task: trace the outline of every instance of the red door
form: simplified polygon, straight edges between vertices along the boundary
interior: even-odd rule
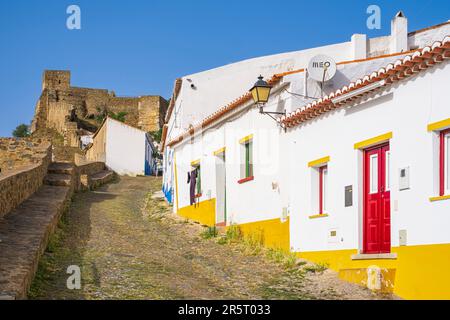
[[[391,248],[390,235],[390,180],[389,163],[390,159],[389,144],[386,144],[365,150],[364,163],[364,219],[363,242],[363,249],[364,253],[389,253]]]

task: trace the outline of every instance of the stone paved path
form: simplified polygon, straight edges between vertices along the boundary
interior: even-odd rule
[[[237,245],[221,245],[213,241],[200,238],[201,226],[173,216],[163,201],[150,195],[161,187],[160,178],[136,178],[122,177],[119,182],[105,186],[94,192],[79,193],[75,196],[70,210],[65,216],[41,262],[29,296],[36,299],[313,299],[318,298],[327,299],[356,298],[367,299],[380,298],[365,289],[339,281],[333,274],[325,273],[323,277],[287,270],[261,256],[244,254]],[[81,266],[82,287],[79,291],[66,289],[66,270],[69,265]]]

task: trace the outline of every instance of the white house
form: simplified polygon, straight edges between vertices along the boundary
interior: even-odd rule
[[[393,19],[393,35],[373,40],[355,41],[356,45],[370,44],[366,50],[355,50],[366,57],[342,61],[338,54],[351,54],[340,46],[319,48],[313,52],[329,55],[337,61],[337,72],[333,79],[322,86],[309,76],[305,63],[270,76],[268,81],[272,86],[271,96],[263,110],[275,112],[287,111],[287,115],[274,120],[260,112],[254,105],[250,93],[239,96],[223,107],[212,110],[209,115],[191,121],[187,115],[194,112],[189,105],[189,100],[203,105],[194,88],[183,88],[184,78],[176,82],[172,110],[164,133],[165,161],[165,190],[172,198],[174,212],[208,225],[239,225],[244,234],[259,233],[266,245],[292,251],[309,260],[327,264],[343,278],[372,288],[395,293],[404,298],[450,298],[450,259],[449,208],[448,150],[450,146],[450,109],[445,88],[449,88],[450,28],[449,22],[408,34],[406,18],[401,13]],[[249,80],[240,89],[242,93],[251,86],[259,72],[260,65],[236,73],[230,66],[230,88],[244,78]],[[205,105],[214,100],[205,92]],[[373,55],[373,50],[384,54]],[[396,48],[397,52],[384,52]],[[334,53],[333,48],[343,52]]]
[[[154,148],[150,137],[146,132],[111,118],[107,117],[92,139],[93,143],[86,148],[86,158],[90,161],[98,161],[105,162],[105,165],[120,175],[128,175],[132,176],[143,175],[152,175],[154,168]]]
[[[441,40],[450,32],[449,22],[408,33],[408,20],[400,13],[392,20],[391,35],[374,38],[369,38],[363,34],[352,34],[350,41],[321,47],[248,59],[209,70],[181,77],[175,81],[173,93],[166,117],[166,123],[163,128],[161,148],[164,154],[164,190],[167,198],[172,204],[173,192],[173,153],[171,147],[166,147],[167,143],[204,119],[244,94],[249,86],[254,83],[257,76],[262,74],[265,78],[269,78],[276,74],[286,75],[291,73],[306,69],[310,59],[318,54],[325,54],[339,63],[341,69],[347,69],[345,76],[338,74],[332,81],[328,82],[325,90],[330,91],[337,88],[375,68],[387,61],[381,61],[377,58],[396,56],[400,53],[423,47],[434,41]],[[315,97],[321,90],[317,83],[306,80],[306,85],[300,82],[290,89],[296,93]],[[290,96],[286,102],[286,108],[288,112],[294,110],[297,103],[301,101],[299,96]],[[365,70],[353,66],[360,61],[365,61]]]

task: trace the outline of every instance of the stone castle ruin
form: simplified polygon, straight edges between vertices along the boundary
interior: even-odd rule
[[[85,88],[71,86],[71,76],[70,71],[46,70],[43,75],[42,92],[35,109],[35,115],[31,125],[31,132],[33,133],[48,129],[56,130],[64,139],[64,146],[81,147],[80,137],[87,133],[94,133],[107,115],[120,116],[125,123],[147,132],[154,132],[160,130],[164,123],[164,117],[169,103],[160,96],[151,95],[135,97],[118,97],[112,90]]]

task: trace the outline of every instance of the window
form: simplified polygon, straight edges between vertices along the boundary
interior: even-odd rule
[[[252,141],[248,141],[248,142],[244,144],[245,152],[245,176],[243,177],[247,178],[253,176],[253,172],[252,153]]]
[[[239,183],[243,183],[248,181],[253,180],[253,143],[251,136],[241,140],[241,168],[240,177],[241,179],[237,182]]]
[[[369,162],[370,167],[369,172],[370,173],[369,180],[370,191],[368,192],[371,194],[376,194],[379,192],[378,183],[378,154],[372,154],[374,155],[370,155]]]
[[[385,156],[385,182],[386,186],[385,187],[385,191],[390,191],[390,185],[391,181],[390,176],[390,151],[386,151]]]
[[[319,214],[323,214],[326,212],[327,208],[327,204],[328,184],[328,166],[323,166],[319,168]]]
[[[450,176],[449,172],[450,164],[450,129],[448,129],[440,132],[440,144],[439,153],[440,151],[439,160],[439,195],[442,196],[450,194]]]
[[[310,219],[326,217],[329,215],[326,213],[329,209],[328,195],[329,191],[328,176],[328,171],[330,156],[325,157],[308,162],[308,167],[311,168],[311,208],[313,215],[309,216]]]

